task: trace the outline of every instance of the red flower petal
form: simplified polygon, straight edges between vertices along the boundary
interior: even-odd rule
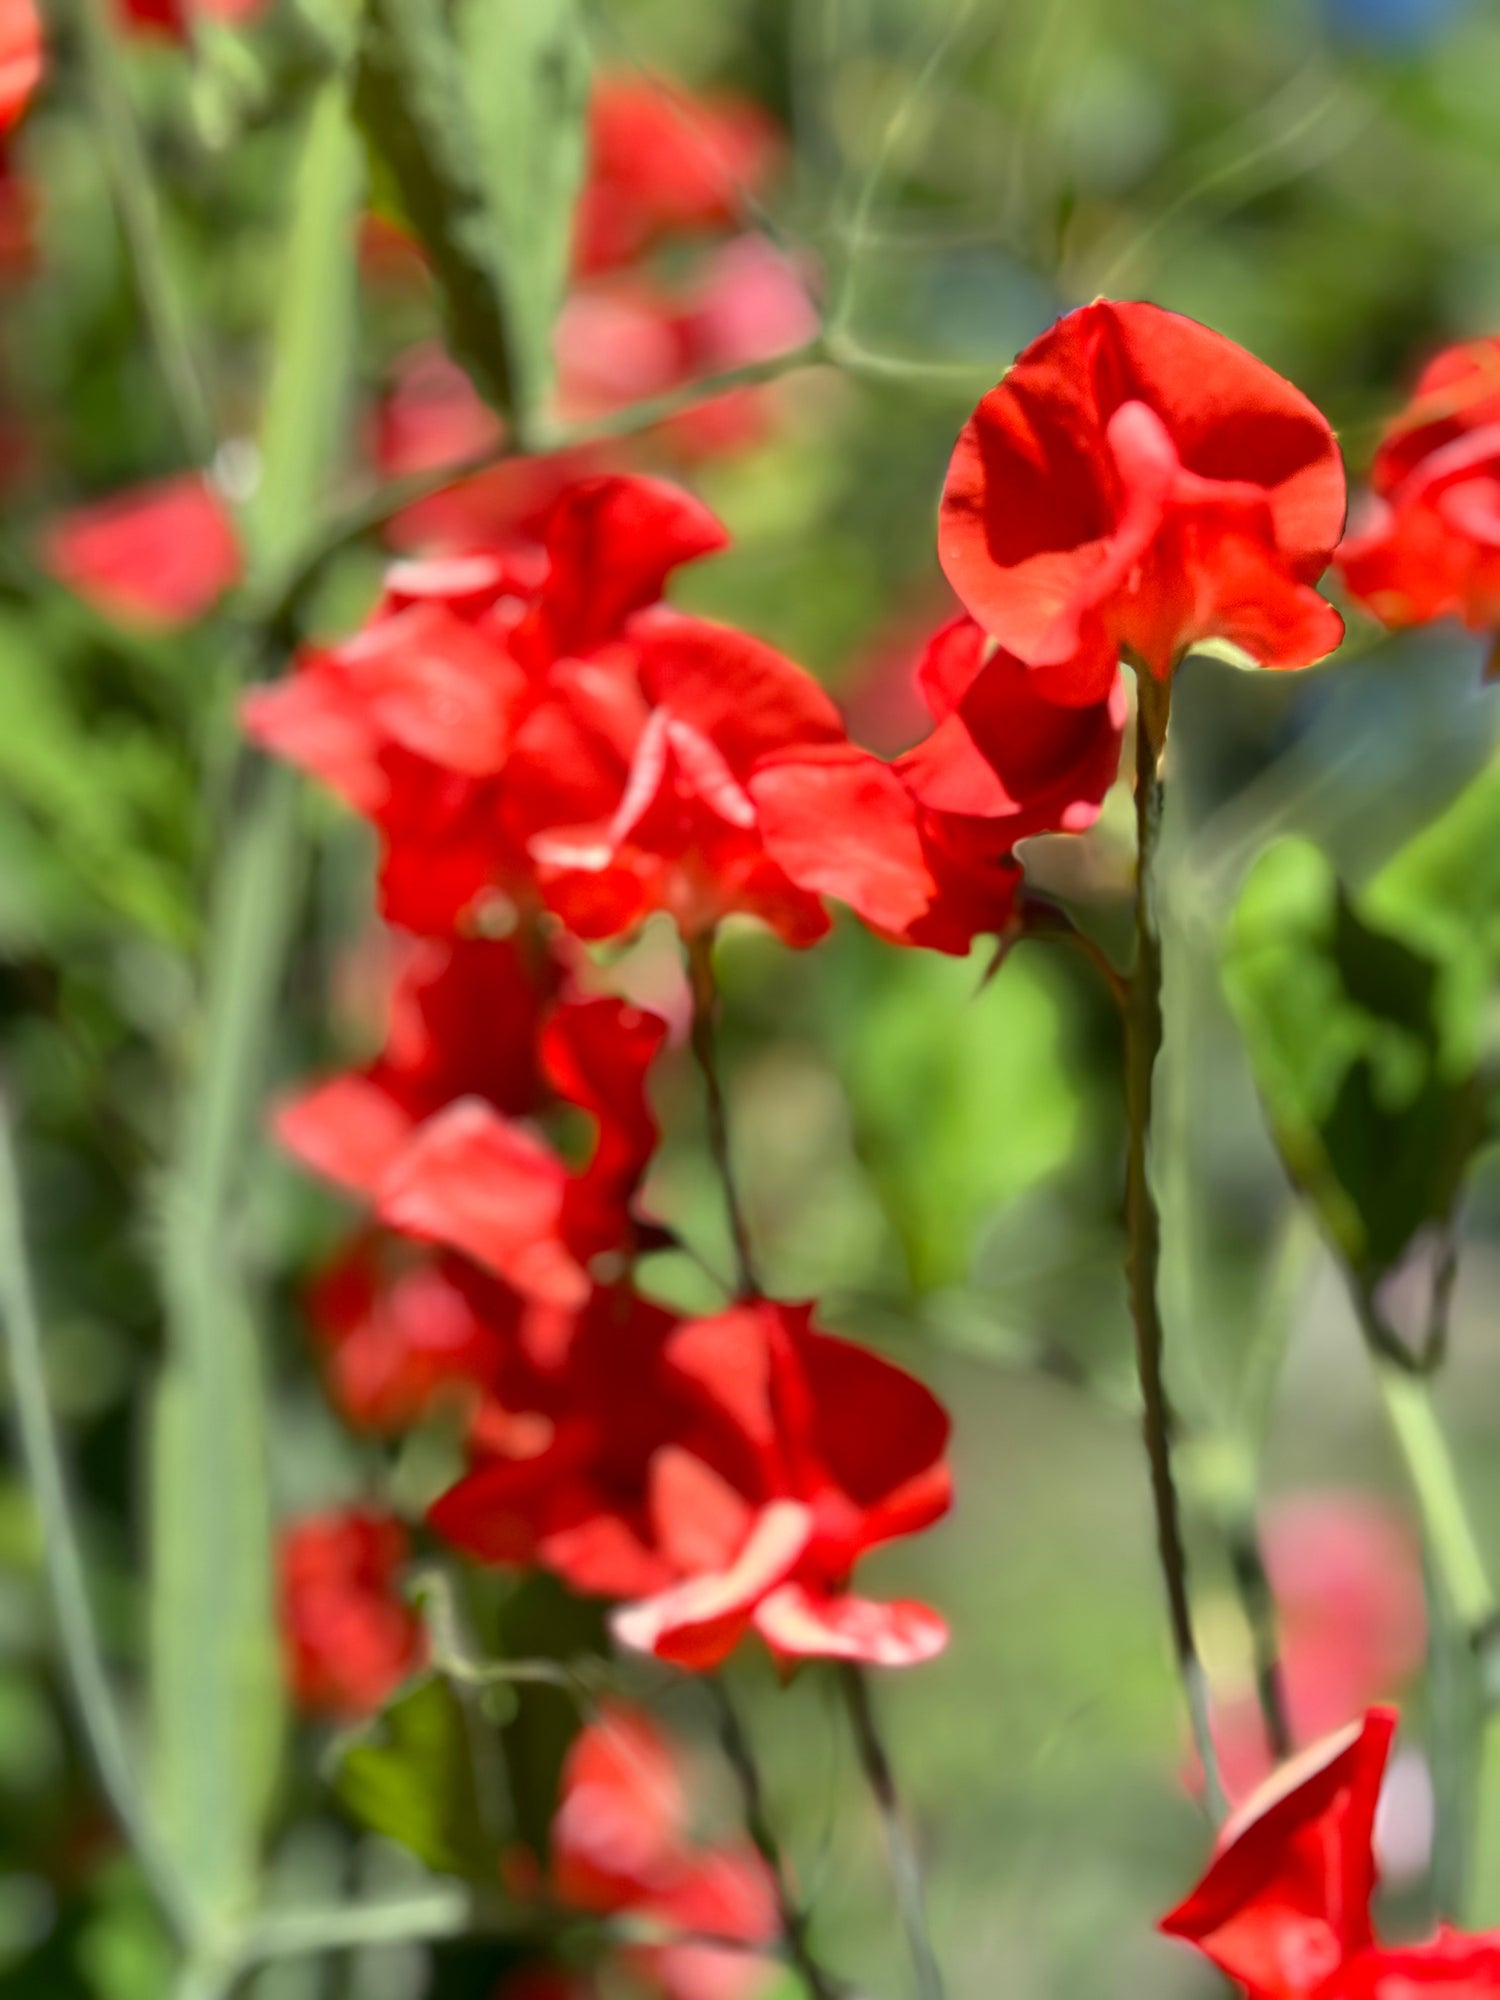
[[[280,1144],[310,1170],[360,1193],[372,1196],[414,1129],[414,1120],[384,1088],[364,1075],[350,1074],[333,1078],[280,1105],[273,1116],[273,1129]]]
[[[792,1501],[774,1501],[761,1512],[735,1561],[722,1571],[703,1574],[613,1613],[610,1626],[619,1643],[693,1671],[707,1671],[723,1662],[748,1627],[756,1605],[794,1568],[814,1531],[810,1510]]]
[[[1372,1941],[1369,1904],[1375,1878],[1372,1839],[1381,1781],[1396,1721],[1393,1710],[1371,1709],[1361,1726],[1330,1739],[1287,1766],[1240,1810],[1223,1830],[1215,1859],[1193,1894],[1161,1921],[1163,1931],[1189,1940],[1226,1973],[1250,1987],[1261,2000],[1306,2000]]]
[[[66,586],[108,617],[171,630],[204,615],[242,573],[239,546],[227,511],[205,480],[195,473],[132,489],[60,517],[47,528],[40,553],[44,567]]]
[[[773,1592],[757,1608],[753,1620],[756,1630],[776,1654],[791,1658],[813,1657],[851,1660],[885,1668],[918,1665],[937,1656],[945,1648],[949,1635],[946,1623],[926,1606],[908,1600],[880,1603],[854,1596],[823,1596],[794,1581]]]
[[[422,1126],[386,1176],[379,1193],[377,1213],[386,1226],[460,1251],[531,1298],[564,1306],[581,1305],[589,1294],[589,1281],[562,1241],[560,1229],[568,1174],[560,1159],[543,1143],[478,1100],[463,1098]]]

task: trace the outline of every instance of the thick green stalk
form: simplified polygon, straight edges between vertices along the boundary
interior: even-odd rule
[[[1150,1175],[1154,1072],[1163,1041],[1162,956],[1154,875],[1163,809],[1162,761],[1170,712],[1170,682],[1158,680],[1143,665],[1137,669],[1136,781],[1135,796],[1138,865],[1135,904],[1135,957],[1125,1010],[1125,1080],[1128,1133],[1126,1204],[1127,1279],[1142,1403],[1142,1423],[1173,1648],[1212,1816],[1222,1818],[1225,1802],[1212,1735],[1208,1689],[1194,1633],[1178,1495],[1172,1466],[1171,1417],[1164,1372],[1165,1338],[1159,1303],[1160,1219]]]
[[[20,1186],[8,1116],[0,1108],[0,1302],[21,1451],[41,1525],[45,1566],[68,1682],[103,1792],[180,1940],[191,1941],[198,1927],[195,1905],[151,1815],[141,1789],[97,1636],[60,1447],[47,1394],[39,1323],[26,1256]]]

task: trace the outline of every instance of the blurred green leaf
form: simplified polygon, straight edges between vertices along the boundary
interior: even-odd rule
[[[842,1008],[839,1039],[860,1147],[902,1239],[913,1282],[923,1288],[956,1282],[969,1273],[981,1226],[994,1211],[1061,1167],[1072,1152],[1081,1112],[1079,1083],[1068,1074],[1056,991],[1040,969],[1018,960],[981,988],[981,964],[909,952],[887,967],[881,985],[862,985],[856,1003]]]
[[[370,0],[359,44],[354,93],[354,114],[430,261],[440,289],[450,345],[486,398],[504,413],[514,408],[519,370],[504,275],[504,245],[486,182],[487,149],[482,149],[464,73],[464,60],[451,34],[447,8],[438,0]]]
[[[432,1674],[398,1695],[363,1735],[348,1739],[340,1751],[332,1784],[343,1804],[362,1824],[405,1847],[435,1870],[493,1883],[498,1879],[499,1847],[488,1828],[478,1782],[469,1718],[458,1694],[446,1678]]]
[[[273,356],[260,436],[261,476],[246,513],[257,570],[278,572],[295,554],[317,510],[342,431],[354,342],[355,262],[359,207],[363,192],[363,160],[342,76],[325,83],[312,110],[297,178],[294,216],[288,241],[273,339]]]
[[[1481,1080],[1453,1059],[1437,960],[1361,916],[1318,849],[1295,839],[1274,846],[1251,873],[1234,916],[1226,951],[1225,980],[1276,1139],[1291,1177],[1307,1192],[1330,1236],[1366,1285],[1394,1267],[1424,1225],[1447,1219],[1485,1127]]]
[[[523,414],[540,410],[550,390],[553,372],[552,331],[571,266],[574,207],[584,171],[589,54],[577,0],[459,0],[455,31],[470,89],[487,194],[499,226],[517,405]]]

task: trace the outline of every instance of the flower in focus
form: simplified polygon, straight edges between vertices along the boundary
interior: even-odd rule
[[[848,1593],[850,1574],[861,1555],[887,1541],[923,1530],[942,1517],[951,1502],[947,1415],[930,1391],[892,1364],[852,1343],[812,1329],[810,1309],[756,1301],[680,1327],[669,1344],[670,1363],[710,1411],[733,1427],[754,1458],[754,1483],[738,1488],[683,1442],[661,1452],[654,1466],[651,1504],[658,1541],[683,1580],[614,1614],[613,1630],[622,1643],[694,1671],[716,1667],[753,1628],[779,1658],[828,1657],[904,1666],[933,1657],[946,1642],[946,1626],[928,1607],[908,1601],[882,1603]]]
[[[1492,633],[1500,626],[1500,339],[1491,338],[1455,346],[1436,356],[1420,377],[1411,402],[1391,426],[1376,455],[1371,472],[1372,489],[1336,556],[1348,590],[1388,627],[1403,628],[1454,616],[1472,631]]]
[[[1459,2000],[1500,1992],[1500,1935],[1470,1939],[1446,1930],[1420,1945],[1385,1947],[1374,1938],[1369,1907],[1376,1880],[1374,1833],[1383,1777],[1397,1718],[1393,1710],[1376,1708],[1352,1727],[1292,1760],[1224,1826],[1211,1866],[1193,1893],[1161,1922],[1164,1932],[1189,1941],[1255,2000],[1403,2000],[1418,1989],[1447,1989]]]
[[[594,273],[631,263],[665,236],[713,229],[732,222],[741,192],[754,195],[765,186],[781,157],[781,137],[769,117],[750,100],[737,96],[695,97],[655,80],[621,74],[596,81],[588,110],[589,163],[578,211],[574,261],[581,272]]]
[[[939,553],[946,575],[968,612],[1000,645],[1042,676],[1057,699],[1087,704],[1107,697],[1123,650],[1165,679],[1195,642],[1226,640],[1266,667],[1304,667],[1338,645],[1342,621],[1311,586],[1329,562],[1343,525],[1346,487],[1338,448],[1329,425],[1300,392],[1238,346],[1194,321],[1148,304],[1100,301],[1067,315],[1029,346],[969,419],[950,462],[939,518]]]
[[[929,640],[917,669],[917,682],[936,727],[925,740],[889,764],[848,744],[773,759],[751,782],[767,848],[797,884],[844,901],[877,931],[906,942],[962,955],[977,934],[1002,931],[1012,916],[1021,873],[1011,854],[1018,840],[1043,831],[1081,831],[1093,822],[1117,771],[1125,717],[1124,693],[1116,676],[1102,700],[1081,707],[1057,703],[1019,661],[995,648],[974,620],[960,615]]]
[[[761,763],[801,746],[842,741],[838,711],[815,681],[760,640],[661,608],[656,601],[672,568],[723,545],[723,529],[695,500],[664,482],[620,475],[572,485],[550,514],[542,547],[517,542],[476,554],[394,565],[383,604],[359,635],[332,650],[304,655],[292,677],[248,697],[243,716],[254,740],[321,777],[374,822],[384,836],[383,897],[386,918],[418,932],[445,933],[498,895],[523,912],[545,906],[579,936],[595,940],[627,933],[655,910],[669,911],[685,936],[708,931],[732,911],[759,916],[790,943],[805,944],[828,928],[819,899],[794,884],[764,847],[752,785]]]
[[[45,55],[41,18],[34,0],[0,0],[0,133],[7,132],[22,116],[42,77]]]
[[[206,480],[191,473],[135,488],[77,509],[54,520],[43,535],[40,560],[50,574],[106,617],[154,629],[173,630],[198,620],[241,578],[241,558],[237,538],[226,508]]]
[[[770,1945],[780,1934],[773,1888],[764,1864],[747,1846],[706,1844],[692,1838],[683,1762],[646,1716],[619,1703],[608,1703],[576,1739],[566,1759],[551,1833],[552,1879],[556,1900],[566,1907],[603,1915],[630,1914],[674,1930]],[[634,1948],[627,1963],[667,2000],[743,2000],[765,1984],[770,1967],[749,1953],[694,1943]]]
[[[425,1643],[419,1619],[398,1592],[397,1577],[410,1552],[405,1532],[395,1517],[371,1510],[352,1509],[302,1518],[283,1529],[279,1549],[281,1625],[288,1680],[297,1705],[311,1713],[349,1720],[373,1713],[422,1661]]]

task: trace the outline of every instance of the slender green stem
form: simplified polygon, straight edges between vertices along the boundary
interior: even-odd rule
[[[1137,671],[1136,779],[1135,794],[1138,866],[1135,906],[1135,958],[1125,1012],[1125,1079],[1128,1132],[1126,1206],[1127,1278],[1142,1399],[1142,1422],[1174,1653],[1212,1817],[1222,1818],[1225,1802],[1212,1734],[1208,1688],[1194,1632],[1171,1443],[1172,1421],[1164,1374],[1165,1339],[1159,1301],[1160,1219],[1150,1175],[1154,1072],[1163,1041],[1162,956],[1154,877],[1163,806],[1162,762],[1170,711],[1170,685],[1141,666]]]
[[[749,1232],[733,1167],[726,1107],[718,1058],[717,1037],[719,997],[713,961],[713,935],[705,932],[688,940],[687,955],[692,1004],[691,1043],[704,1083],[710,1151],[721,1186],[733,1246],[739,1295],[746,1299],[760,1296]]]
[[[1450,1447],[1435,1410],[1430,1382],[1377,1355],[1373,1364],[1386,1415],[1414,1495],[1435,1575],[1470,1646],[1483,1644],[1497,1618],[1496,1597],[1458,1480]]]
[[[146,323],[184,447],[196,465],[208,466],[216,443],[207,397],[201,380],[167,258],[158,203],[125,81],[121,58],[105,0],[73,0],[101,152]]]
[[[291,573],[277,580],[272,591],[247,599],[248,614],[255,624],[275,626],[285,621],[331,559],[406,508],[520,455],[520,446],[512,439],[445,465],[382,484],[315,535]],[[695,380],[656,397],[639,401],[583,425],[549,427],[531,441],[533,450],[557,452],[635,436],[726,392],[770,382],[828,359],[822,335],[800,347]]]
[[[929,1930],[922,1871],[884,1743],[877,1724],[866,1676],[858,1665],[846,1662],[838,1672],[858,1758],[882,1822],[891,1872],[920,2000],[943,2000],[944,1984]]]
[[[1286,1692],[1280,1656],[1276,1608],[1252,1507],[1224,1523],[1225,1541],[1239,1602],[1250,1634],[1257,1697],[1270,1754],[1275,1763],[1287,1758],[1295,1747],[1286,1702]]]
[[[788,1957],[799,1973],[814,2000],[837,2000],[843,1986],[821,1965],[810,1945],[808,1917],[794,1887],[787,1862],[770,1820],[762,1778],[747,1731],[721,1677],[707,1683],[715,1703],[721,1743],[740,1790],[745,1827],[770,1877]]]
[[[93,1618],[59,1441],[47,1397],[39,1323],[26,1259],[20,1187],[8,1117],[0,1108],[0,1300],[21,1449],[41,1522],[46,1570],[70,1689],[104,1794],[177,1935],[185,1942],[195,1937],[199,1924],[190,1896],[148,1810],[104,1663]]]

